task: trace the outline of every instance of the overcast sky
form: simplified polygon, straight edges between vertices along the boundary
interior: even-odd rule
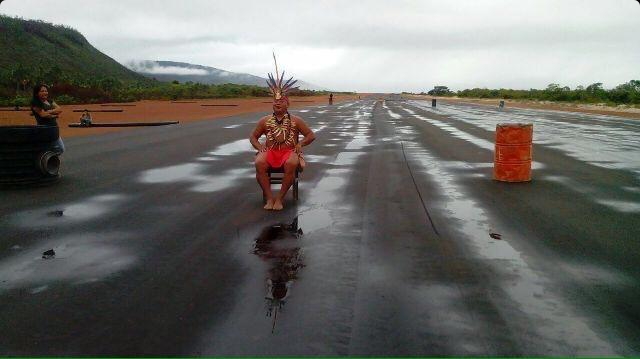
[[[273,72],[272,50],[276,51],[280,68],[305,81],[336,90],[368,92],[428,91],[435,85],[446,85],[455,90],[474,87],[543,88],[553,82],[572,87],[603,81],[606,89],[640,77],[640,4],[635,0],[365,0],[361,1],[323,0],[266,1],[262,0],[185,0],[179,1],[147,0],[4,0],[0,6],[1,14],[45,21],[70,26],[78,30],[97,48],[123,64],[132,60],[171,60],[208,66],[265,77],[267,72]]]

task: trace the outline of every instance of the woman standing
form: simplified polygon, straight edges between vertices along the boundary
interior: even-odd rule
[[[34,87],[31,105],[31,109],[38,125],[51,126],[58,126],[57,121],[58,115],[62,114],[62,108],[52,100],[49,100],[48,86],[41,84]],[[56,144],[62,154],[65,149],[64,144],[59,137]]]

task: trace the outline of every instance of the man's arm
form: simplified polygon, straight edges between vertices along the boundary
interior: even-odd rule
[[[301,153],[301,148],[310,144],[315,140],[315,136],[312,130],[308,126],[302,118],[296,116],[295,119],[298,128],[300,132],[304,137],[301,141],[298,142],[295,149],[296,153]]]
[[[267,147],[259,142],[259,138],[265,133],[265,125],[266,117],[263,117],[258,123],[255,128],[252,132],[249,139],[253,147],[260,152],[265,152]]]

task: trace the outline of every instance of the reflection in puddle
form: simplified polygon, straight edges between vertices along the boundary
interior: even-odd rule
[[[353,165],[359,157],[365,154],[365,152],[340,152],[336,158],[333,163],[335,165]]]
[[[232,187],[235,183],[237,179],[249,178],[253,177],[254,170],[249,166],[239,169],[232,169],[224,172],[218,175],[207,175],[201,173],[208,167],[203,164],[195,163],[188,163],[186,164],[144,171],[140,177],[140,181],[144,183],[153,183],[151,184],[181,182],[194,183],[194,186],[190,189],[196,192],[213,192]]]
[[[640,212],[640,203],[638,202],[625,201],[615,200],[609,200],[597,199],[596,202],[607,206],[615,210],[620,212],[631,213]]]
[[[578,192],[589,196],[589,198],[602,205],[604,205],[615,211],[629,213],[640,212],[640,203],[632,201],[598,197],[600,196],[597,188],[588,185],[565,176],[553,175],[548,175],[541,178],[543,180],[562,184],[571,189]]]
[[[611,286],[632,285],[634,278],[628,276],[616,270],[603,267],[590,263],[589,264],[583,263],[568,263],[561,263],[562,270],[571,273],[573,277],[585,283],[593,284],[596,283]]]
[[[364,147],[370,146],[371,144],[368,138],[364,136],[356,136],[356,138],[349,142],[346,147],[345,149],[348,150],[360,150]]]
[[[272,318],[272,334],[276,326],[278,312],[283,309],[285,302],[289,295],[292,284],[297,278],[297,274],[300,269],[304,267],[303,260],[302,251],[300,247],[299,238],[303,235],[303,231],[298,227],[298,218],[296,217],[291,224],[278,224],[267,227],[263,229],[255,241],[253,253],[257,255],[269,264],[266,281],[266,292],[265,296],[266,304],[266,316]]]
[[[216,156],[228,156],[235,155],[246,152],[251,153],[255,151],[252,147],[248,139],[242,139],[226,144],[222,145],[218,147],[214,150],[208,153],[209,155]]]
[[[400,119],[402,116],[390,110],[388,110],[388,114],[393,118],[396,119]]]
[[[301,212],[298,218],[300,226],[305,228],[306,233],[308,234],[319,229],[327,228],[332,222],[329,210],[324,208],[314,208]]]
[[[192,187],[191,189],[196,192],[213,192],[232,187],[237,179],[248,178],[254,178],[254,169],[250,168],[234,169],[227,171],[220,175],[210,176],[198,176],[200,183]]]
[[[304,157],[304,158],[307,163],[326,163],[330,156],[320,155],[309,155],[305,154]]]
[[[223,127],[226,129],[231,129],[243,126],[242,124],[234,124],[236,125],[231,125]]]
[[[208,156],[210,157],[205,156],[201,157],[196,158],[196,161],[200,161],[204,162],[215,161],[219,158],[211,156]]]
[[[114,234],[89,234],[72,236],[46,243],[34,245],[29,249],[21,251],[0,261],[0,291],[16,288],[35,286],[32,292],[37,293],[45,290],[50,283],[61,281],[71,281],[77,284],[100,279],[129,267],[135,262],[135,256],[112,243],[123,239],[128,236],[119,232]],[[42,259],[43,249],[54,248],[57,257],[47,260]]]
[[[48,289],[48,285],[44,285],[46,286],[41,286],[33,289],[29,292],[32,294],[36,294],[44,291]]]
[[[453,137],[461,139],[473,144],[481,148],[491,151],[495,151],[495,144],[491,142],[481,138],[476,137],[449,124],[435,119],[424,117],[425,116],[416,115],[414,117],[427,122],[453,135]]]
[[[317,133],[323,130],[329,126],[326,125],[322,125],[316,128],[312,128],[312,131],[315,133]]]
[[[141,177],[140,181],[144,183],[166,183],[184,181],[189,181],[204,168],[204,165],[195,163],[189,163],[173,166],[172,166],[144,171]]]

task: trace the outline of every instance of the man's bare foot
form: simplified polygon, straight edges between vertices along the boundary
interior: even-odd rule
[[[264,207],[262,207],[266,210],[270,210],[274,209],[274,199],[268,199]]]
[[[283,205],[281,200],[279,199],[275,199],[272,209],[278,211],[283,209]]]

